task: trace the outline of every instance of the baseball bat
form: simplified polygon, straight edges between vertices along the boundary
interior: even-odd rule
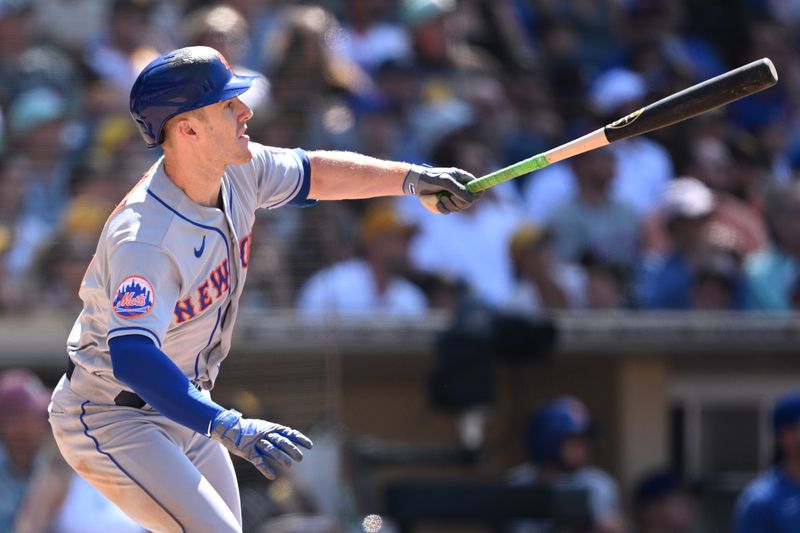
[[[586,135],[476,179],[467,184],[467,189],[471,192],[483,191],[493,186],[574,156],[605,146],[616,141],[639,135],[677,123],[771,87],[778,81],[777,71],[769,58],[763,58],[722,74],[659,100]]]

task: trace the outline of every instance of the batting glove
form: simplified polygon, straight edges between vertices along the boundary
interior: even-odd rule
[[[457,168],[436,168],[417,165],[412,165],[403,183],[403,190],[406,195],[417,195],[429,210],[434,201],[426,199],[431,197],[436,200],[435,209],[442,214],[447,214],[467,209],[480,197],[481,193],[470,193],[466,187],[467,183],[476,179],[472,174]]]
[[[293,461],[298,462],[303,459],[303,454],[297,445],[310,449],[313,445],[312,441],[298,431],[285,426],[257,419],[246,419],[238,412],[234,410],[223,411],[211,424],[211,438],[219,442],[232,453],[249,461],[267,478],[271,480],[276,479],[278,467],[290,468]]]

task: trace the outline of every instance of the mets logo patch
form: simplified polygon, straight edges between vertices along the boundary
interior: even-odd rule
[[[143,316],[150,312],[153,307],[155,295],[152,286],[148,281],[141,277],[136,276],[132,276],[125,279],[119,286],[116,291],[116,295],[112,304],[114,313],[119,317],[129,319]]]

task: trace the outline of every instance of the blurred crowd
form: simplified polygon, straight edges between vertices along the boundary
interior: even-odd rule
[[[261,309],[298,307],[304,314],[339,313],[419,314],[429,309],[453,309],[467,296],[492,307],[534,314],[554,309],[742,309],[785,312],[800,304],[800,187],[794,179],[800,162],[799,76],[796,31],[800,18],[796,3],[773,0],[331,0],[327,1],[231,0],[224,5],[201,0],[0,0],[0,311],[17,313],[39,309],[78,310],[77,288],[107,214],[160,154],[145,148],[127,111],[129,87],[141,68],[160,53],[179,46],[205,44],[221,50],[237,72],[258,75],[261,81],[242,98],[256,112],[249,129],[252,139],[273,146],[352,150],[383,158],[465,169],[480,176],[589,132],[663,96],[758,58],[771,57],[781,77],[777,86],[696,119],[577,157],[491,189],[474,210],[444,218],[428,214],[411,198],[385,202],[340,202],[261,213],[255,228],[246,305]]]

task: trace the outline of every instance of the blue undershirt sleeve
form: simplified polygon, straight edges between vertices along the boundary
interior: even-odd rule
[[[209,435],[211,422],[226,409],[202,395],[172,361],[156,346],[150,338],[142,335],[126,335],[109,339],[109,345],[114,376],[129,387],[147,403],[166,417],[199,433]]]

